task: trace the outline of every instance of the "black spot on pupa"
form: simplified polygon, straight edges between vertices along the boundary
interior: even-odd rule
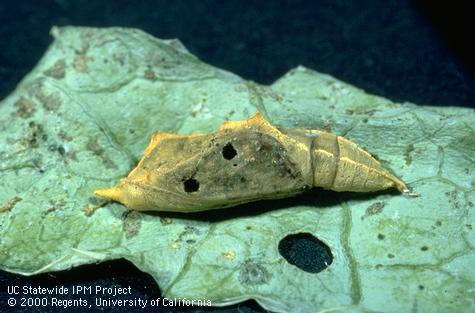
[[[227,160],[231,160],[237,155],[237,151],[236,151],[231,143],[228,143],[223,147],[222,152],[223,157]]]
[[[185,192],[189,193],[198,191],[199,189],[199,183],[196,179],[192,178],[188,178],[190,179],[186,179],[183,183]]]
[[[311,273],[318,273],[330,266],[333,261],[333,256],[329,247],[323,242],[311,234],[309,233],[299,233],[295,234],[292,234],[285,237],[280,241],[278,246],[279,252],[290,264],[297,266],[301,270]]]

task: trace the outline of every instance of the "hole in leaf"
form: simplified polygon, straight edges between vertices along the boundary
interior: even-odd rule
[[[222,152],[223,157],[227,160],[231,160],[232,159],[237,155],[237,151],[236,151],[231,143],[228,143],[223,147]]]
[[[189,193],[198,191],[199,189],[199,182],[196,180],[192,178],[190,178],[184,181],[184,188],[185,192]]]
[[[299,233],[295,234],[292,234],[285,237],[280,241],[278,246],[279,252],[286,260],[286,261],[304,271],[312,273],[318,273],[330,266],[333,261],[333,256],[329,247],[323,242],[311,234],[309,233]]]

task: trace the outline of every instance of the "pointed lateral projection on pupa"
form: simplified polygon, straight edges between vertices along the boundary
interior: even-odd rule
[[[113,188],[96,190],[95,194],[101,197],[120,202],[132,209],[143,211],[150,210],[162,211],[191,212],[227,207],[258,200],[283,198],[297,194],[314,186],[339,191],[369,192],[391,188],[396,188],[401,191],[407,191],[405,184],[386,170],[368,153],[350,141],[333,133],[316,130],[297,129],[281,130],[273,126],[258,113],[246,120],[224,122],[216,133],[208,134],[177,135],[159,132],[155,134],[136,168]]]

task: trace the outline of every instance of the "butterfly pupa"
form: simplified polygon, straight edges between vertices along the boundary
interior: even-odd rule
[[[277,129],[258,113],[246,120],[224,122],[216,133],[208,134],[179,135],[158,132],[154,134],[139,163],[126,178],[121,179],[115,187],[95,190],[95,195],[122,203],[132,209],[142,211],[150,210],[159,211],[192,212],[228,207],[252,201],[267,199],[277,199],[296,195],[312,187],[319,187],[336,191],[370,192],[396,187],[400,192],[407,191],[405,183],[390,173],[372,156],[354,143],[333,133],[317,130],[295,129]]]

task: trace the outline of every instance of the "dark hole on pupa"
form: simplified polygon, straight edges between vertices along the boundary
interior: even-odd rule
[[[323,242],[311,234],[309,233],[299,233],[295,234],[292,234],[285,237],[280,241],[278,246],[279,252],[286,260],[286,261],[304,271],[311,273],[318,273],[330,266],[333,261],[333,256],[329,247]]]
[[[199,183],[196,179],[190,178],[186,180],[185,180],[183,184],[184,184],[184,188],[185,192],[189,193],[198,191],[199,189]]]
[[[228,143],[223,147],[222,152],[223,157],[227,160],[231,160],[232,159],[237,155],[237,151],[236,151],[231,143]]]

